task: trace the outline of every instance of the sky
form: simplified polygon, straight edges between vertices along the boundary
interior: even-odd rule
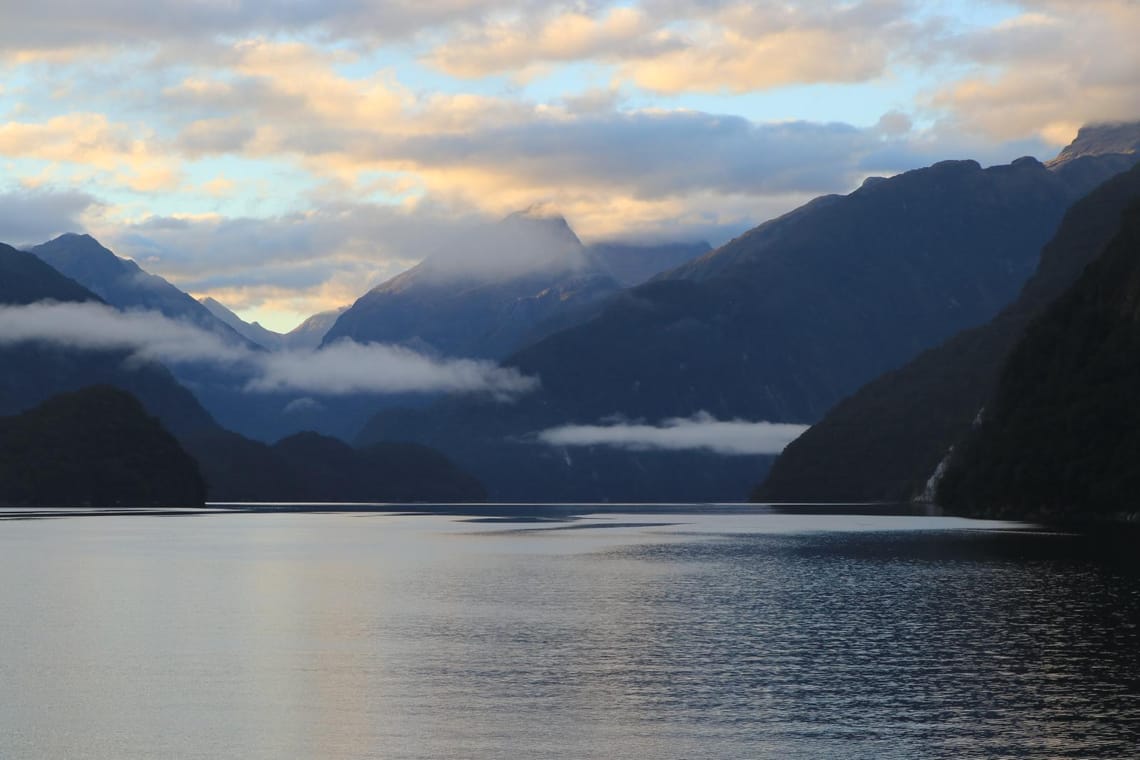
[[[900,0],[811,1],[657,0],[546,2],[523,0],[0,0],[0,240],[17,245],[37,244],[65,231],[82,231],[197,296],[212,295],[243,316],[285,330],[313,313],[351,303],[366,290],[462,237],[462,230],[536,204],[559,210],[583,240],[706,240],[714,245],[823,193],[852,191],[868,176],[892,174],[952,157],[1002,164],[1025,154],[1048,160],[1086,123],[1140,118],[1140,2],[1133,0],[1023,0],[1004,2]]]

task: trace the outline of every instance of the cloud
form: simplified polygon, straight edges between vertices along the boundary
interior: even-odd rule
[[[0,122],[0,155],[23,159],[33,159],[55,163],[62,162],[82,166],[110,176],[116,181],[133,190],[142,192],[176,188],[182,179],[176,162],[155,147],[149,130],[111,121],[103,113],[75,112],[53,117],[43,122],[25,121]]]
[[[77,191],[37,189],[0,193],[0,241],[17,246],[39,243],[65,232],[83,229],[81,218],[85,211],[100,204],[92,195]]]
[[[347,341],[316,351],[261,352],[230,345],[214,334],[152,312],[120,312],[99,303],[38,303],[25,306],[0,307],[0,344],[41,342],[83,349],[124,350],[139,359],[169,363],[210,363],[249,378],[244,388],[252,392],[291,391],[333,395],[353,393],[488,393],[503,399],[536,389],[538,381],[485,361],[448,359],[421,355],[409,349],[378,344],[360,345]]]
[[[800,83],[861,82],[882,75],[896,50],[917,33],[916,24],[908,20],[909,5],[895,0],[866,0],[842,5],[800,2],[692,2],[673,0],[647,0],[635,5],[555,5],[548,12],[491,16],[476,26],[468,25],[439,44],[425,59],[437,68],[453,76],[473,78],[508,72],[523,74],[553,64],[587,61],[616,65],[615,80],[659,93],[706,92],[749,92]]]
[[[705,450],[724,455],[772,455],[780,453],[788,444],[804,432],[808,426],[803,425],[737,420],[719,421],[706,412],[700,412],[689,418],[676,418],[666,419],[658,425],[620,422],[595,425],[570,425],[547,429],[536,434],[537,441],[552,446],[606,446],[634,450]]]
[[[401,393],[408,392],[489,392],[503,398],[535,390],[538,381],[487,361],[463,359],[442,359],[423,355],[405,347],[375,344],[362,345],[349,341],[341,341],[315,352],[289,351],[269,354],[258,359],[259,375],[249,385],[250,389],[260,391],[290,390],[329,394],[343,394],[367,392]]]
[[[1023,13],[1001,24],[952,37],[945,45],[946,53],[961,62],[975,64],[964,75],[937,89],[929,98],[930,104],[944,112],[958,129],[970,129],[998,139],[1038,135],[1058,146],[1071,140],[1080,125],[1095,121],[1134,120],[1140,116],[1140,48],[1134,43],[1140,24],[1140,5],[1132,0],[1091,0],[1075,3],[1053,0],[1022,0]]]
[[[385,0],[381,2],[361,2],[357,0],[323,0],[319,2],[298,2],[294,0],[246,0],[231,2],[188,2],[184,0],[117,0],[113,2],[77,3],[72,0],[40,0],[36,2],[9,2],[4,5],[4,24],[0,26],[0,51],[29,54],[36,52],[66,51],[127,45],[191,43],[259,34],[270,35],[304,34],[329,40],[355,40],[372,43],[406,38],[428,27],[472,20],[493,9],[521,5],[500,0]]]

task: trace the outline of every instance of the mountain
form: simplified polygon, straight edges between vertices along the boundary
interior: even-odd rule
[[[87,289],[63,275],[33,255],[0,243],[0,304],[11,305],[21,305],[43,300],[66,302],[79,302],[99,299]]]
[[[112,385],[129,391],[141,400],[149,413],[160,418],[166,427],[179,434],[214,425],[211,418],[186,389],[179,385],[165,368],[156,364],[131,360],[127,352],[86,350],[33,343],[0,345],[0,365],[6,369],[0,373],[0,415],[12,415],[29,409],[57,394],[96,384]],[[72,302],[100,301],[99,297],[33,255],[0,243],[0,305],[22,305],[44,300]]]
[[[53,397],[35,408],[15,416],[0,418],[0,505],[68,507],[81,506],[114,507],[199,507],[204,505],[206,488],[194,460],[182,449],[174,437],[127,392],[108,386],[97,386]]]
[[[285,336],[264,327],[257,322],[250,323],[246,322],[220,302],[210,296],[198,300],[200,304],[204,307],[217,319],[248,340],[265,349],[274,350],[283,346]]]
[[[1071,203],[1115,172],[1120,156],[1082,156],[1052,170],[1031,157],[984,169],[974,161],[948,161],[886,179],[871,180],[849,195],[821,197],[643,285],[607,299],[597,317],[534,342],[503,362],[541,380],[541,390],[508,406],[480,399],[447,399],[425,410],[380,411],[363,430],[358,441],[415,440],[441,449],[487,484],[493,499],[673,500],[678,493],[635,474],[683,468],[704,499],[740,499],[764,473],[768,460],[755,457],[719,457],[711,467],[706,456],[586,448],[550,449],[527,437],[554,424],[594,424],[612,416],[654,422],[706,412],[717,418],[812,423],[857,387],[961,330],[987,321],[1012,299],[1036,266],[1038,254]]]
[[[315,349],[320,346],[326,335],[336,322],[339,317],[349,308],[347,306],[333,310],[322,312],[312,315],[288,333],[283,336],[283,342],[285,347],[298,350]]]
[[[631,287],[642,284],[657,275],[686,263],[712,250],[706,241],[689,243],[642,244],[611,242],[601,242],[589,246],[589,253],[600,265],[624,287]]]
[[[561,216],[530,211],[517,213],[468,240],[463,248],[436,252],[418,265],[366,293],[339,317],[324,339],[325,345],[346,337],[359,342],[395,343],[449,356],[501,358],[527,340],[546,335],[545,322],[560,326],[558,316],[597,302],[619,290],[621,285],[593,258]]]
[[[951,455],[937,489],[937,501],[953,511],[975,515],[1058,520],[1086,520],[1101,516],[1136,515],[1140,480],[1140,402],[1135,391],[1140,384],[1140,218],[1139,199],[1123,215],[1121,228],[1101,256],[1088,266],[1074,285],[1029,325],[1008,358],[996,387],[978,422]]]
[[[273,446],[273,451],[303,476],[313,499],[352,502],[468,502],[485,500],[485,492],[477,480],[459,470],[443,455],[429,448],[413,444],[389,443],[354,449],[337,439],[306,432],[287,437]]]
[[[348,307],[345,307],[315,314],[287,333],[282,334],[265,328],[258,322],[248,323],[223,304],[212,297],[205,297],[199,301],[214,316],[251,342],[269,350],[292,349],[302,350],[309,349],[316,349],[336,320]]]
[[[837,405],[823,419],[786,448],[752,498],[763,501],[837,501],[904,500],[919,496],[952,445],[966,434],[993,390],[1009,351],[1024,332],[1026,325],[1077,280],[1085,266],[1096,258],[1118,229],[1121,212],[1140,195],[1140,169],[1140,165],[1102,185],[1069,209],[1053,239],[1043,248],[1037,273],[1026,284],[1017,300],[986,324],[959,334],[900,368],[877,378]]]
[[[205,306],[161,277],[146,272],[133,261],[119,257],[90,236],[69,233],[33,248],[29,251],[58,271],[83,285],[109,304],[123,310],[147,310],[159,312],[170,318],[187,322],[218,335],[229,342],[248,344],[237,332],[213,315]]]
[[[122,408],[125,403],[100,401],[107,393],[93,394],[83,389],[93,385],[112,386],[137,398],[148,415],[158,418],[200,466],[211,500],[337,500],[340,492],[326,484],[308,480],[314,474],[264,443],[251,440],[221,427],[192,394],[161,365],[138,360],[125,351],[90,350],[31,342],[0,346],[0,415],[19,415],[61,394],[80,393],[64,407],[69,414],[89,401],[93,421]],[[367,454],[345,454],[344,472],[352,474],[352,483],[381,482],[362,480],[358,470],[369,467],[385,479],[383,488],[374,489],[379,497],[430,501],[451,493],[475,500],[482,492],[470,478],[441,464],[442,455],[415,445],[398,445]],[[0,243],[0,306],[19,306],[42,300],[100,302],[98,297],[31,254]],[[6,482],[23,484],[19,495],[0,495],[11,502],[45,503],[39,494],[66,494],[73,504],[91,500],[64,490],[51,490],[45,484],[62,466],[42,452],[36,456],[52,464],[44,471],[28,469],[27,482],[9,471]],[[110,428],[122,438],[107,451],[124,458],[137,441],[152,441],[145,425]],[[82,415],[76,412],[62,430],[79,436],[84,447],[88,441],[81,429]],[[60,444],[60,451],[89,458],[86,449],[69,449]],[[13,467],[25,467],[29,461],[13,456]],[[54,445],[47,431],[34,440]],[[82,461],[75,462],[75,472],[81,472]],[[31,420],[55,419],[41,414]],[[241,394],[248,405],[251,395]],[[167,450],[157,444],[156,453]]]
[[[1086,125],[1080,129],[1077,136],[1070,145],[1066,146],[1057,157],[1047,164],[1054,168],[1083,157],[1111,155],[1122,156],[1134,163],[1136,154],[1140,153],[1140,122],[1122,122]]]
[[[219,429],[187,438],[182,442],[199,463],[209,485],[209,500],[218,502],[465,502],[482,501],[486,494],[478,481],[458,469],[439,452],[416,444],[392,443],[356,449],[337,439],[308,431],[292,435],[272,445],[250,440],[231,432]]]

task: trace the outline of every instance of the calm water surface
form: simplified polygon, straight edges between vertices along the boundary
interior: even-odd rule
[[[1132,564],[1109,554],[1086,551],[1076,537],[1009,531],[1010,526],[940,518],[775,515],[610,514],[568,523],[471,523],[454,517],[355,513],[89,517],[0,522],[0,758],[28,758],[631,758],[1123,758],[1140,756],[1140,583]]]

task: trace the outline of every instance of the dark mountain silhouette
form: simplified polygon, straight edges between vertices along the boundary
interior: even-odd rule
[[[1040,248],[1052,235],[1067,206],[1116,170],[1120,156],[1081,156],[1052,171],[1031,157],[984,170],[974,161],[950,161],[868,184],[846,196],[824,196],[652,281],[608,299],[598,317],[535,342],[504,362],[542,380],[542,390],[508,406],[473,399],[448,399],[426,410],[380,411],[363,431],[359,441],[416,440],[440,448],[488,485],[492,498],[655,500],[687,498],[631,474],[678,466],[683,457],[593,449],[551,450],[526,441],[526,435],[555,424],[594,423],[613,414],[653,421],[705,411],[716,417],[811,423],[860,385],[962,329],[987,321],[1013,298],[1035,267]],[[762,476],[768,460],[723,456],[709,467],[701,454],[701,468],[687,468],[705,499],[739,499]]]
[[[355,449],[337,439],[307,432],[285,438],[273,446],[273,450],[303,477],[311,493],[321,500],[354,501],[431,501],[448,502],[483,501],[485,492],[477,480],[461,472],[445,457],[437,451],[414,444],[381,444]]]
[[[976,515],[1068,520],[1138,512],[1136,496],[1140,491],[1140,401],[1135,391],[1140,383],[1140,221],[1139,200],[1125,212],[1119,233],[1069,290],[1030,324],[1007,360],[996,389],[978,424],[955,449],[937,488],[937,501],[952,510]]]
[[[394,343],[451,356],[501,358],[525,341],[546,333],[541,326],[550,321],[557,330],[559,315],[590,305],[620,290],[620,285],[589,253],[562,217],[524,211],[510,216],[470,241],[470,248],[436,252],[420,264],[368,292],[339,317],[324,339],[325,344],[347,337],[360,342]]]
[[[183,444],[199,463],[209,484],[209,500],[227,502],[309,502],[425,502],[482,501],[486,494],[478,481],[458,469],[439,452],[421,445],[394,443],[356,449],[338,439],[311,432],[297,433],[271,446],[219,428],[184,438]]]
[[[123,310],[146,310],[158,312],[168,317],[190,323],[234,343],[248,343],[237,332],[216,317],[199,302],[161,277],[148,273],[131,260],[118,257],[89,235],[66,234],[33,248],[31,252],[58,271],[80,283],[109,304]]]
[[[109,386],[97,386],[53,397],[33,409],[11,417],[0,418],[0,504],[59,507],[89,506],[104,507],[201,507],[207,490],[195,462],[181,447],[175,438],[128,393]]]
[[[952,445],[966,434],[991,393],[1009,351],[1022,334],[1027,324],[1079,278],[1081,271],[1100,254],[1119,226],[1120,213],[1140,194],[1139,166],[1105,183],[1069,209],[1054,238],[1043,249],[1038,270],[1015,301],[989,323],[961,333],[896,370],[874,380],[843,401],[784,451],[752,498],[767,501],[824,501],[905,500],[919,495]]]
[[[338,500],[342,492],[325,483],[309,482],[309,472],[267,445],[221,428],[193,395],[159,364],[137,360],[124,351],[99,351],[36,343],[22,343],[0,348],[0,415],[18,415],[62,393],[78,391],[92,385],[112,386],[135,396],[149,415],[157,418],[199,463],[212,500]],[[435,500],[453,492],[475,500],[481,493],[470,477],[441,465],[441,455],[416,445],[395,445],[376,453],[346,456],[345,472],[358,473],[361,459],[383,476],[386,490],[377,487],[378,497]],[[0,244],[0,305],[23,305],[43,300],[100,302],[98,297],[31,254]],[[20,496],[3,497],[13,502],[42,503],[39,493],[58,493],[38,484],[34,493],[25,489]],[[142,428],[129,426],[119,429],[124,447],[134,445],[129,437]],[[358,479],[354,483],[382,483]],[[118,409],[113,405],[99,408]]]
[[[112,385],[128,391],[140,399],[150,414],[159,417],[166,427],[178,435],[213,425],[213,421],[192,395],[175,381],[166,369],[158,364],[128,360],[127,352],[85,350],[34,343],[0,346],[0,411],[0,415],[11,415],[27,410],[57,394],[96,384]],[[76,302],[101,302],[96,295],[33,255],[0,243],[0,305],[22,305],[44,300]]]
[[[90,300],[99,300],[94,294],[76,282],[62,275],[56,270],[33,255],[0,243],[0,304],[19,305],[45,300],[64,302],[80,302]]]

